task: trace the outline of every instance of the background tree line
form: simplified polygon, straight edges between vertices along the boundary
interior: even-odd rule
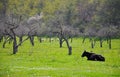
[[[90,38],[91,46],[93,49],[95,45],[95,41],[98,40],[100,41],[100,47],[102,47],[102,44],[104,40],[108,40],[107,41],[111,50],[111,39],[114,38],[119,38],[120,36],[120,7],[120,0],[33,0],[0,0],[0,40],[1,42],[4,38],[3,48],[7,42],[9,42],[13,41],[13,54],[16,54],[18,48],[24,41],[29,39],[32,45],[34,46],[34,36],[37,36],[40,41],[42,37],[46,36],[50,38],[54,36],[58,36],[59,40],[60,47],[62,47],[62,42],[66,42],[68,49],[68,54],[71,55],[72,53],[72,46],[70,45],[68,40],[73,38],[71,37],[83,37],[83,44],[85,40],[85,38]],[[17,37],[19,37],[19,42],[17,42]],[[23,36],[27,36],[27,37],[23,39]]]

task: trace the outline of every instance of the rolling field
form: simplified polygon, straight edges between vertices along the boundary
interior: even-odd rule
[[[63,48],[59,48],[59,43],[57,40],[53,40],[51,43],[47,40],[41,43],[40,44],[36,37],[35,40],[35,44],[34,48],[30,43],[29,40],[26,41],[19,47],[18,52],[16,55],[11,55],[12,53],[12,43],[10,44],[6,44],[6,48],[2,48],[2,46],[3,42],[0,43],[0,77],[120,77],[120,39],[113,39],[112,42],[112,49],[110,50],[106,41],[103,42],[103,48],[100,48],[99,45],[99,41],[97,41],[94,49],[91,48],[89,40],[87,38],[84,44],[82,44],[82,39],[80,38],[74,38],[72,43],[69,44],[72,46],[72,55],[66,55],[68,54],[68,50],[65,41],[63,44]],[[81,55],[84,50],[91,51],[100,54],[104,56],[106,60],[105,62],[93,61],[87,61],[87,57],[81,58]]]

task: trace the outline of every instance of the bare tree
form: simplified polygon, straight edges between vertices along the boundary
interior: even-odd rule
[[[55,16],[51,19],[48,21],[48,24],[51,30],[51,32],[53,32],[56,36],[57,34],[58,39],[59,37],[59,44],[61,49],[63,42],[66,42],[68,50],[68,55],[72,55],[72,46],[70,46],[70,44],[68,40],[70,39],[71,36],[72,38],[72,34],[73,36],[75,32],[73,31],[75,31],[73,27],[70,25],[68,25],[64,19],[64,14],[60,13],[62,12],[57,12]]]
[[[89,37],[91,44],[91,48],[94,48],[96,41],[95,41],[97,30],[95,27],[87,27],[85,30],[84,35],[85,37]],[[85,38],[84,39],[85,41]]]
[[[36,29],[35,31],[36,27],[36,26],[33,25],[37,22],[35,21],[38,21],[40,19],[39,17],[37,18],[38,20],[33,20],[35,19],[32,20],[32,18],[28,19],[28,21],[26,22],[21,22],[21,16],[18,15],[15,19],[14,15],[10,16],[8,16],[8,18],[6,22],[5,23],[5,31],[6,35],[10,36],[8,37],[9,39],[12,38],[13,40],[13,54],[16,54],[18,50],[18,47],[25,41],[29,39],[30,39],[31,44],[34,46],[34,36],[36,33]],[[20,38],[19,44],[17,41],[17,37],[21,37]],[[27,36],[23,41],[22,37],[25,35],[27,35]],[[24,28],[27,28],[28,30],[27,32],[26,30],[26,33]],[[29,20],[29,24],[28,22]]]

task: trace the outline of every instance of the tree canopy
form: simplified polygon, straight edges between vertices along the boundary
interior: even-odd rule
[[[60,40],[60,42],[61,44],[63,40],[66,41],[68,48],[68,49],[72,49],[68,42],[68,39],[75,36],[89,37],[92,41],[94,39],[91,39],[96,37],[101,38],[99,39],[104,38],[110,39],[110,43],[112,38],[120,37],[120,7],[120,0],[0,0],[0,38],[4,36],[5,35],[10,35],[10,37],[15,39],[16,42],[16,36],[21,37],[21,36],[26,35],[30,36],[31,42],[34,45],[32,41],[33,39],[32,35],[33,36],[49,36],[49,37],[57,35]],[[94,42],[90,43],[93,44],[93,43]]]

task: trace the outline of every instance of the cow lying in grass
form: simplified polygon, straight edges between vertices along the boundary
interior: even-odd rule
[[[102,56],[101,55],[89,52],[88,52],[85,50],[81,56],[81,57],[85,57],[86,55],[87,59],[87,60],[98,61],[105,61],[105,58]]]

